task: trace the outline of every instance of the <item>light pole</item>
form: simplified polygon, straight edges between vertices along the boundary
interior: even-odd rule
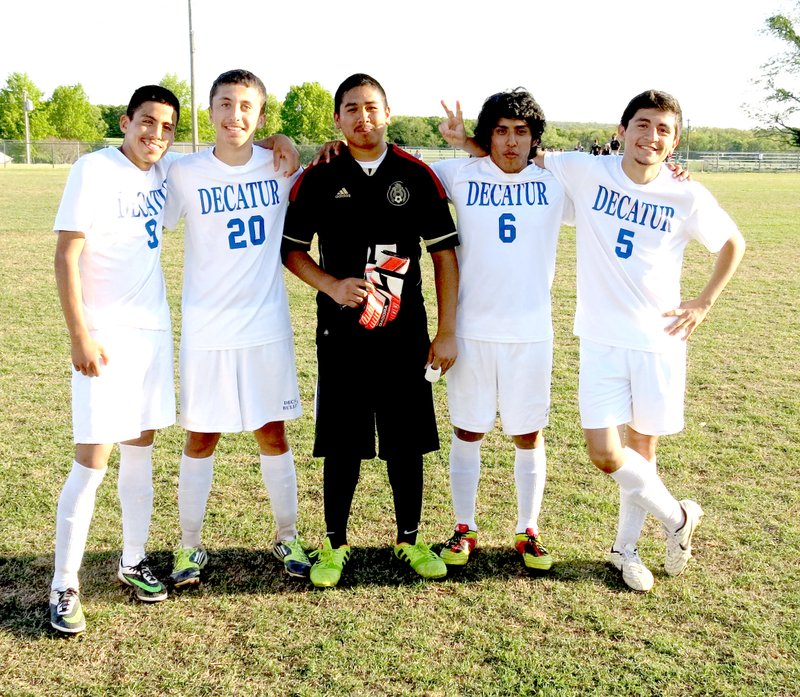
[[[188,0],[189,28],[190,60],[190,82],[191,104],[192,142],[192,148],[193,152],[197,152],[198,148],[198,132],[196,99],[195,84],[194,57],[195,52],[192,22],[192,0]]]
[[[686,170],[689,171],[689,153],[690,131],[690,121],[691,120],[687,119],[686,136]]]
[[[27,92],[23,90],[23,106],[24,118],[25,134],[26,156],[26,164],[31,165],[30,144],[30,135],[29,112],[33,111],[33,103],[28,97]]]

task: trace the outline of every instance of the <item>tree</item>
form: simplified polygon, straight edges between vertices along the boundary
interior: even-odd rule
[[[287,94],[281,109],[281,120],[284,133],[299,143],[321,143],[336,137],[333,122],[333,114],[334,104],[332,95],[317,82],[310,83],[306,82],[299,86],[292,86]]]
[[[407,147],[428,145],[428,141],[431,134],[427,124],[422,117],[397,116],[399,117],[393,117],[387,128],[387,139],[397,145]]]
[[[120,128],[120,117],[127,112],[127,105],[99,105],[101,117],[106,125],[106,138],[123,138],[124,135]]]
[[[282,131],[282,125],[281,114],[282,104],[275,95],[267,93],[266,103],[265,107],[266,111],[264,126],[256,131],[255,137],[256,141]]]
[[[90,104],[83,87],[79,84],[71,86],[59,86],[54,90],[51,98],[46,105],[46,112],[56,137],[69,140],[88,141],[99,141],[105,137],[106,125],[102,118],[100,108]]]
[[[29,113],[30,135],[32,140],[43,139],[53,134],[46,113],[42,108],[42,92],[25,73],[11,73],[7,80],[6,87],[0,90],[0,138],[14,140],[24,140],[25,136],[24,113],[23,108],[25,94],[32,103],[35,110]]]
[[[796,4],[796,15],[773,15],[766,19],[764,32],[782,41],[785,45],[786,50],[761,67],[766,72],[759,82],[768,93],[766,99],[767,104],[773,107],[772,112],[763,109],[755,114],[765,125],[777,129],[793,145],[800,147],[800,126],[795,119],[800,112],[800,85],[795,85],[800,69],[800,0]]]
[[[180,118],[175,134],[175,142],[192,142],[191,93],[191,87],[187,81],[179,79],[176,73],[167,73],[159,83],[160,86],[169,89],[176,97],[180,105]],[[199,113],[198,116],[198,133],[202,132],[199,126]],[[198,141],[202,140],[198,134]]]

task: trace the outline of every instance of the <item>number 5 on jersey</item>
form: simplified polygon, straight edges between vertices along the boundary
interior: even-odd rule
[[[631,256],[633,248],[633,243],[632,239],[635,235],[635,231],[622,228],[619,231],[615,252],[617,256],[623,259],[627,259]]]

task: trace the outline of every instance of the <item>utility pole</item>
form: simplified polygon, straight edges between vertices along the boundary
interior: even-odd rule
[[[23,106],[24,118],[25,134],[26,156],[26,164],[31,165],[30,140],[29,112],[33,111],[33,102],[28,98],[27,91],[23,90]]]
[[[197,113],[195,83],[194,56],[195,55],[194,36],[192,24],[192,0],[188,0],[189,26],[190,62],[190,81],[191,103],[192,143],[192,148],[193,152],[197,152],[198,148],[198,134]]]
[[[687,119],[686,136],[686,170],[689,171],[689,155],[690,133],[690,121],[691,120]]]

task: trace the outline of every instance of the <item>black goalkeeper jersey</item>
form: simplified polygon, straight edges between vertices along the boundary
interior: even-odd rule
[[[314,235],[318,236],[321,268],[337,278],[363,277],[366,263],[375,261],[376,252],[385,251],[409,258],[411,263],[404,279],[399,314],[384,327],[368,331],[359,325],[360,309],[343,308],[321,291],[317,296],[319,326],[336,328],[337,333],[379,332],[393,335],[413,327],[426,328],[420,273],[421,240],[429,253],[458,246],[458,239],[444,189],[429,167],[390,143],[385,158],[372,175],[368,176],[347,150],[328,163],[321,163],[306,170],[292,189],[284,228],[283,253],[294,250],[309,251]]]

